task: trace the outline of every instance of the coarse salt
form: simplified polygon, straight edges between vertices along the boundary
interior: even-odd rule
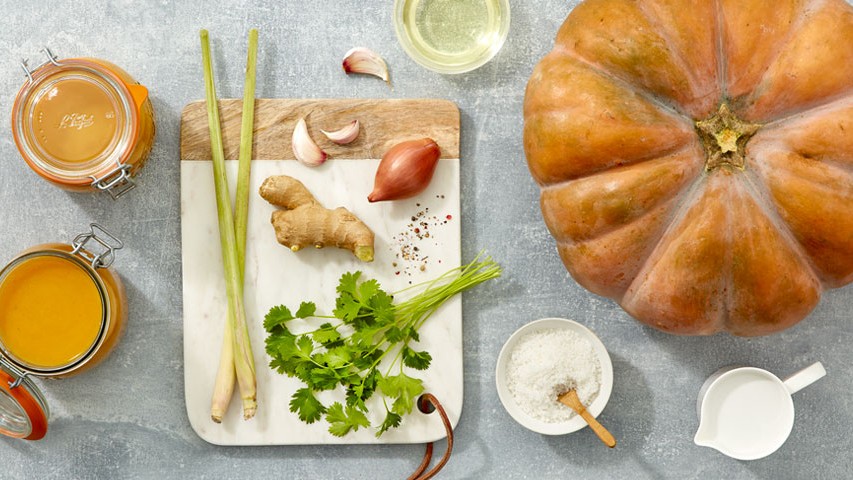
[[[543,329],[531,332],[519,339],[511,352],[507,363],[506,376],[506,385],[518,407],[530,416],[547,423],[557,423],[567,421],[577,415],[574,411],[557,400],[558,395],[571,388],[575,388],[582,403],[588,407],[598,396],[601,384],[601,365],[589,340],[574,331],[563,329]]]

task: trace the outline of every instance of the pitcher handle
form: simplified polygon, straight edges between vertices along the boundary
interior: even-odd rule
[[[826,371],[820,361],[815,363],[791,375],[783,381],[790,394],[793,394],[816,381],[826,375]]]

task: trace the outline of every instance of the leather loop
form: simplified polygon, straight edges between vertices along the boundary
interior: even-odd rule
[[[434,407],[438,412],[444,425],[447,435],[447,445],[445,453],[435,466],[430,470],[425,472],[431,461],[434,447],[432,442],[427,444],[425,454],[421,463],[418,468],[407,480],[427,480],[433,478],[446,464],[449,460],[453,446],[453,431],[448,417],[443,407],[437,399],[432,394],[426,393],[418,400],[419,409],[422,402],[426,408],[422,408],[422,411],[430,411],[429,407]]]

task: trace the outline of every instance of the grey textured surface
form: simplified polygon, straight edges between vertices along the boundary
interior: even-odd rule
[[[853,403],[848,392],[853,381],[853,331],[850,327],[853,289],[830,291],[807,321],[781,334],[758,339],[671,337],[640,326],[613,303],[583,291],[564,271],[538,211],[538,189],[527,172],[521,138],[523,90],[532,67],[550,48],[557,28],[576,1],[514,0],[509,40],[495,60],[473,73],[446,77],[424,70],[406,56],[394,38],[391,1],[140,1],[34,2],[1,0],[0,55],[5,61],[0,77],[0,236],[3,262],[31,244],[69,239],[93,219],[114,230],[127,242],[115,265],[128,285],[130,320],[125,338],[108,360],[93,371],[71,379],[38,382],[48,395],[53,414],[48,438],[32,443],[0,438],[0,478],[403,478],[419,463],[423,446],[396,446],[221,448],[201,442],[187,423],[183,393],[178,144],[180,110],[186,102],[204,97],[197,30],[211,30],[219,95],[241,96],[246,30],[260,28],[258,97],[440,97],[457,101],[462,111],[463,240],[464,258],[485,247],[506,269],[502,280],[464,296],[465,401],[454,454],[441,478],[849,478],[853,469]],[[148,165],[138,178],[140,187],[116,203],[104,195],[68,194],[37,178],[17,155],[8,123],[12,100],[23,79],[15,61],[22,57],[35,58],[44,44],[63,56],[94,56],[114,61],[150,88],[157,116],[157,141]],[[497,398],[492,371],[502,343],[521,324],[547,315],[577,319],[599,333],[614,361],[615,387],[601,419],[621,442],[615,450],[605,449],[587,430],[563,437],[546,437],[524,430],[506,414]],[[705,377],[721,366],[735,363],[762,366],[784,376],[816,360],[823,361],[829,376],[794,396],[797,417],[791,438],[777,453],[761,461],[739,462],[693,444],[696,394]],[[343,76],[339,63],[344,52],[359,44],[381,51],[392,69],[393,91],[374,78]]]

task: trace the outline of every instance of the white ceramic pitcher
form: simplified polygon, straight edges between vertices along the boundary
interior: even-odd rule
[[[792,375],[783,381],[768,371],[753,367],[726,367],[716,372],[707,379],[700,391],[697,406],[701,423],[693,441],[698,445],[711,447],[730,457],[742,460],[754,460],[770,455],[783,445],[792,430],[794,418],[794,408],[791,395],[827,374],[820,361]]]

